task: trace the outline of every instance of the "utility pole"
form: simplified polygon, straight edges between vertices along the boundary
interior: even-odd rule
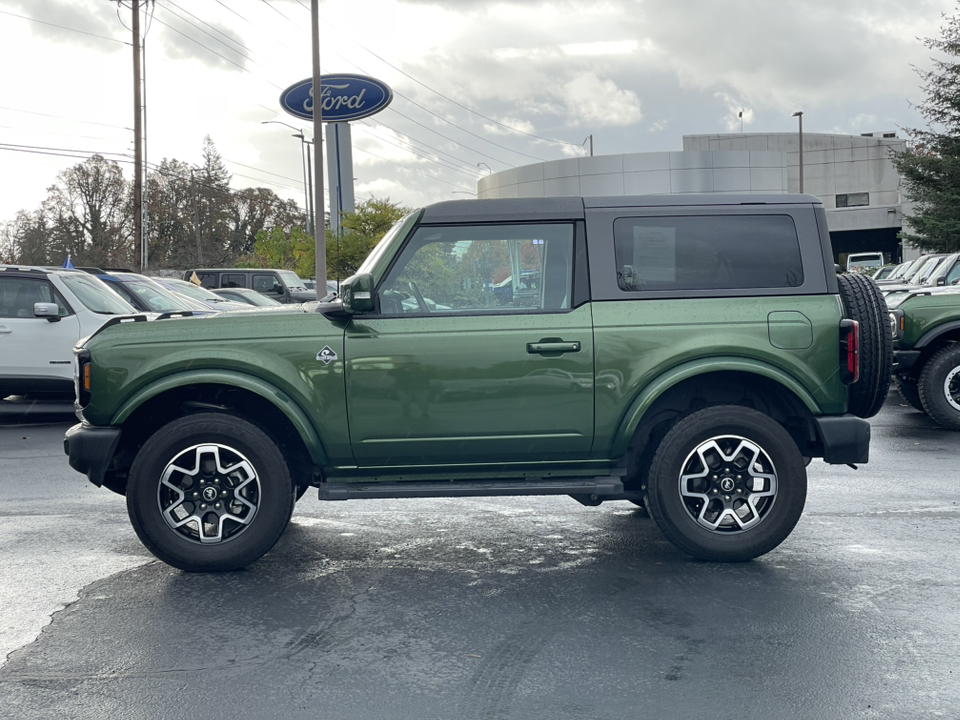
[[[143,190],[142,128],[141,67],[140,24],[139,20],[140,12],[140,0],[132,0],[132,22],[134,74],[134,174],[133,210],[134,222],[134,242],[136,250],[136,258],[135,265],[138,272],[142,271],[144,251],[143,242],[142,196]]]
[[[316,183],[314,199],[314,229],[316,252],[315,268],[317,295],[318,300],[327,295],[326,282],[327,275],[325,225],[323,219],[324,201],[322,130],[322,104],[319,29],[319,0],[311,0],[312,36],[313,106],[314,166],[316,170]]]
[[[203,263],[202,254],[201,233],[198,208],[197,195],[194,176],[194,171],[191,167],[191,190],[193,197],[193,210],[197,249],[197,263],[198,267],[202,267]]]

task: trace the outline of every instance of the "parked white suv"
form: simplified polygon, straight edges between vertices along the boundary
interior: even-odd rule
[[[123,315],[135,315],[138,311],[95,276],[79,271],[22,266],[0,265],[0,397],[31,392],[73,392],[73,349],[78,340],[92,334],[112,317]]]

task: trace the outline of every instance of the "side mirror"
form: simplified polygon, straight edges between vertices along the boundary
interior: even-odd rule
[[[34,304],[34,316],[40,318],[45,318],[50,322],[60,322],[59,306],[55,303],[48,303],[42,302]]]
[[[373,289],[373,274],[365,273],[366,274],[355,275],[341,282],[340,289],[340,296],[343,310],[350,314],[373,312],[375,308],[375,301]]]
[[[946,283],[946,278],[943,277],[939,277],[937,281],[937,285],[945,285]]]

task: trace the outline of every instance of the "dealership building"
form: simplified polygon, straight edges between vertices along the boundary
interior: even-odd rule
[[[491,174],[478,182],[478,198],[535,197],[557,195],[606,196],[663,193],[795,193],[800,191],[800,135],[795,133],[684,135],[682,151],[590,156],[543,162]],[[905,151],[907,142],[892,131],[854,135],[803,133],[802,173],[804,192],[818,196],[825,206],[832,243],[839,262],[850,252],[883,251],[888,260],[898,261],[904,253],[896,234],[901,230],[905,204],[901,201],[899,176],[891,160],[891,151]],[[908,257],[916,256],[917,251],[905,250]]]

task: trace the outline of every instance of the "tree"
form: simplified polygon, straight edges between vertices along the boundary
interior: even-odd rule
[[[343,234],[339,237],[328,229],[326,242],[328,278],[337,278],[344,279],[354,274],[359,266],[379,241],[395,223],[410,212],[409,208],[390,202],[389,198],[373,198],[358,202],[354,213],[343,213],[342,220]]]
[[[190,166],[182,162],[165,158],[156,171],[149,173],[146,181],[147,191],[148,222],[145,228],[147,232],[148,262],[150,268],[174,268],[181,269],[198,264],[198,255],[193,211],[194,193],[190,178]]]
[[[289,234],[296,226],[305,226],[306,218],[305,213],[292,201],[283,201],[271,190],[264,188],[247,188],[234,193],[232,198],[229,221],[231,230],[228,251],[234,257],[240,257],[254,252],[255,243],[260,231],[265,229],[270,232],[278,228]]]
[[[907,216],[911,232],[901,232],[901,238],[911,246],[924,250],[946,252],[960,251],[960,59],[960,15],[946,16],[941,37],[924,39],[926,47],[945,56],[932,58],[934,69],[927,71],[917,69],[926,99],[916,107],[928,123],[926,129],[905,129],[914,146],[904,152],[894,153],[893,162],[901,176],[905,195],[914,202],[913,213]]]
[[[0,261],[29,265],[45,265],[62,263],[63,259],[51,258],[48,243],[49,230],[45,212],[41,209],[31,213],[21,210],[13,221],[5,224],[0,235]]]
[[[301,227],[294,227],[288,232],[282,227],[276,226],[269,230],[263,229],[257,233],[253,255],[241,259],[240,264],[246,266],[295,270],[301,277],[308,277],[313,274],[315,251],[315,240]]]
[[[43,209],[49,225],[47,243],[48,257],[56,258],[71,255],[74,263],[101,266],[128,266],[133,260],[132,238],[133,234],[132,201],[130,188],[117,162],[106,160],[101,155],[94,155],[87,160],[60,173],[57,184],[50,187]]]

